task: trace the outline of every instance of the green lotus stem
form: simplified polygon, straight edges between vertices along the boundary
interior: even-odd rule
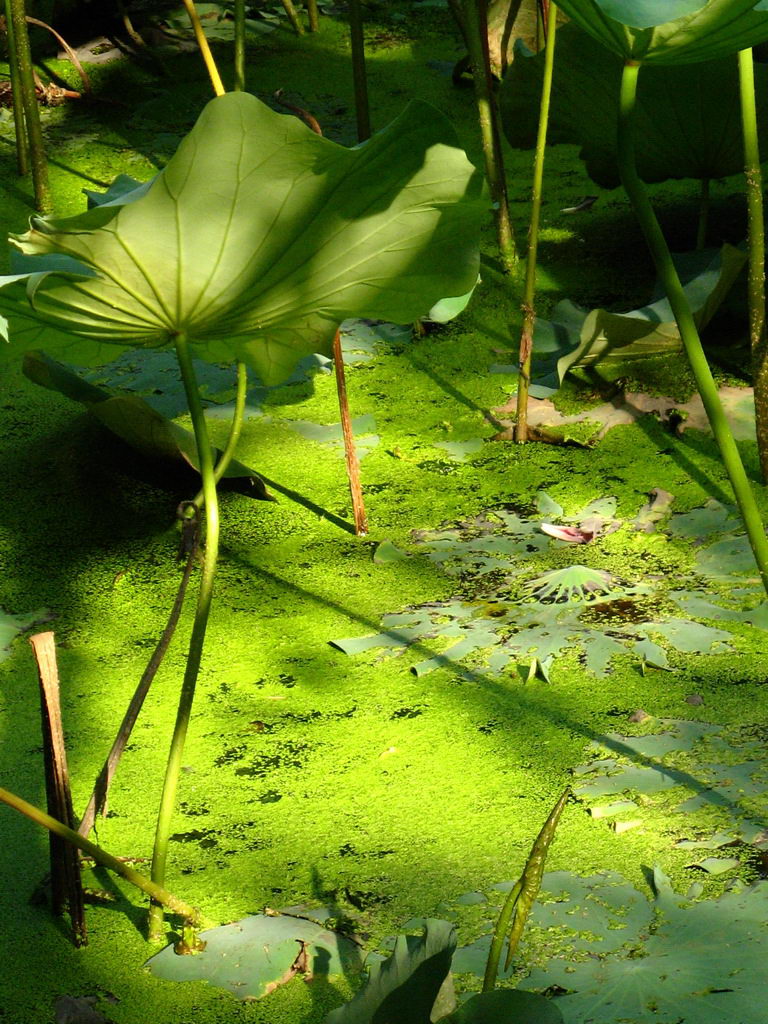
[[[463,8],[466,36],[473,73],[473,78],[486,174],[496,217],[497,239],[502,262],[507,273],[515,273],[517,265],[517,252],[511,219],[501,143],[500,122],[490,63],[487,28],[487,0],[464,0]]]
[[[298,14],[292,1],[293,0],[282,0],[282,5],[289,20],[296,34],[300,36],[304,34],[304,29]]]
[[[80,849],[97,863],[113,871],[146,893],[159,904],[166,906],[173,912],[182,916],[193,925],[198,926],[202,923],[200,912],[148,878],[48,814],[41,809],[7,790],[0,787],[0,801],[21,813],[36,823]]]
[[[675,318],[692,372],[734,493],[763,585],[768,593],[768,544],[759,512],[731,430],[723,410],[719,395],[702,347],[695,321],[659,224],[635,165],[633,126],[639,64],[629,61],[624,64],[621,83],[617,146],[619,168],[623,184],[639,222]]]
[[[243,92],[245,85],[245,0],[235,0],[234,13],[234,90]]]
[[[214,472],[214,478],[216,485],[220,481],[233,458],[242,430],[247,391],[247,369],[244,362],[237,361],[237,381],[234,411],[226,444],[216,464]],[[203,487],[191,502],[199,509],[203,507],[205,495]]]
[[[317,0],[307,0],[307,10],[310,32],[315,32],[319,31],[319,14]]]
[[[7,7],[10,14],[9,21],[13,35],[17,68],[28,143],[36,209],[42,213],[51,212],[52,204],[48,175],[48,170],[36,93],[24,0],[8,0]]]
[[[753,57],[751,48],[739,52],[738,57],[748,220],[748,298],[757,442],[763,480],[768,482],[768,340],[766,336],[765,309],[765,235],[763,201],[763,187],[758,138]]]
[[[368,94],[362,10],[360,0],[349,0],[348,11],[356,114],[358,142],[362,142],[370,137],[371,133],[370,111]]]
[[[545,59],[533,177],[532,204],[523,298],[522,304],[523,320],[520,342],[520,368],[518,381],[515,438],[518,443],[525,443],[528,438],[527,409],[530,380],[535,318],[534,297],[542,195],[543,175],[555,52],[557,17],[557,8],[554,3],[549,5]]]
[[[22,97],[22,86],[17,58],[11,13],[10,0],[5,0],[6,34],[12,98],[18,173],[21,177],[28,173],[29,166],[27,140]]]
[[[703,250],[705,246],[710,205],[710,178],[702,178],[700,184],[699,208],[696,243],[695,247],[697,251]]]
[[[220,96],[226,92],[207,39],[204,33],[200,19],[195,8],[193,0],[182,0],[193,27],[194,34],[213,87],[215,95]]]
[[[183,752],[201,661],[211,601],[218,556],[219,536],[219,511],[211,447],[187,337],[182,333],[176,337],[176,352],[194,429],[205,502],[206,520],[205,556],[197,604],[173,735],[170,747],[156,829],[151,876],[155,885],[164,886],[172,816],[174,812]],[[152,940],[162,938],[163,916],[161,905],[153,901],[150,908],[149,935]]]

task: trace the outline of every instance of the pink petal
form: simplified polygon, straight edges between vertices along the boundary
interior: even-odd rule
[[[586,543],[593,539],[595,533],[575,527],[554,525],[546,523],[542,523],[540,526],[541,531],[552,537],[569,543],[578,544]]]

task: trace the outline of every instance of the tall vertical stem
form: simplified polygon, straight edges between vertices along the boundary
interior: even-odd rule
[[[317,32],[319,29],[319,16],[317,0],[307,0],[307,10],[310,32]]]
[[[224,94],[225,90],[207,39],[204,33],[200,19],[195,8],[193,0],[183,0],[183,3],[192,24],[196,40],[210,77],[215,94],[219,96]]]
[[[234,91],[244,91],[245,85],[245,0],[235,0],[234,15]]]
[[[347,393],[340,333],[338,330],[334,340],[333,351],[336,380],[348,480],[352,502],[356,536],[364,536],[369,532],[361,484],[358,458],[356,453]]]
[[[48,176],[48,171],[33,72],[32,59],[27,26],[24,0],[8,0],[10,19],[14,40],[19,82],[28,142],[36,209],[43,214],[51,211],[52,204]]]
[[[27,174],[29,165],[26,129],[22,96],[22,85],[16,52],[10,4],[10,0],[5,0],[6,33],[12,97],[12,105],[14,120],[18,173],[23,176]]]
[[[536,269],[542,195],[543,174],[556,41],[557,7],[551,2],[548,12],[547,37],[543,80],[534,168],[532,195],[532,204],[523,299],[522,305],[523,319],[520,344],[520,369],[518,382],[515,439],[519,443],[526,443],[528,434],[527,415],[528,395],[530,382],[535,316],[534,302]]]
[[[212,596],[219,546],[219,512],[211,447],[187,337],[182,333],[176,337],[176,352],[194,429],[205,502],[206,524],[205,556],[196,609],[173,735],[171,743],[157,822],[152,864],[151,878],[156,885],[164,887],[169,840],[183,753],[201,661]],[[162,907],[156,901],[150,906],[149,935],[152,940],[162,938],[163,920]]]
[[[644,185],[636,172],[633,130],[637,83],[640,65],[630,61],[624,65],[621,83],[617,146],[619,168],[623,184],[637,216],[658,273],[666,292],[699,392],[732,487],[763,584],[768,593],[768,544],[759,512],[731,430],[724,413],[717,389],[704,353],[689,302],[684,292],[662,232],[651,205]]]
[[[514,273],[517,263],[517,256],[509,206],[501,143],[500,122],[490,63],[487,28],[487,0],[464,0],[464,22],[473,72],[473,78],[483,150],[486,173],[496,218],[498,244],[503,264],[507,273]]]
[[[762,177],[758,138],[753,57],[751,48],[740,51],[738,56],[748,219],[748,296],[757,443],[763,479],[768,482],[768,340],[766,336],[765,303],[765,237]]]
[[[362,10],[360,0],[349,0],[348,11],[356,113],[358,141],[363,141],[369,138],[371,134],[370,112],[367,83]]]

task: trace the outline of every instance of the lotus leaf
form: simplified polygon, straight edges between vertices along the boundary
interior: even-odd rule
[[[653,64],[678,64],[712,60],[768,40],[768,3],[764,0],[709,0],[703,4],[694,0],[563,0],[558,5],[566,15],[624,60]]]
[[[661,1024],[676,1024],[681,1021],[712,1024],[738,1020],[740,1024],[762,1024],[765,1016],[763,1001],[765,956],[768,933],[766,922],[768,883],[763,881],[743,890],[728,892],[716,900],[689,901],[673,892],[666,876],[657,868],[654,872],[655,920],[650,929],[641,929],[632,935],[634,946],[631,955],[595,956],[577,963],[561,957],[549,961],[541,970],[535,970],[525,983],[530,986],[558,986],[567,992],[556,1000],[567,1022],[598,1021],[603,1024],[652,1020]],[[577,909],[572,900],[560,902],[562,926],[574,927],[568,917]]]
[[[290,914],[255,915],[236,922],[201,932],[201,938],[206,944],[205,951],[191,956],[178,956],[170,945],[148,960],[147,965],[156,977],[177,981],[205,980],[215,986],[229,990],[240,999],[259,998],[283,979],[306,943],[307,953],[307,974],[339,974],[359,969],[359,949],[352,941],[312,920]]]
[[[743,172],[743,154],[737,62],[730,56],[687,67],[649,67],[639,76],[635,124],[637,173],[647,182],[659,182],[671,178],[716,179]],[[621,60],[572,23],[559,29],[548,133],[550,143],[578,144],[590,178],[605,189],[620,185],[616,146]],[[542,86],[544,53],[534,55],[520,49],[500,89],[500,102],[505,134],[512,147],[530,149],[536,144],[538,99]],[[754,64],[758,108],[757,117],[762,152],[768,145],[768,65]]]
[[[367,983],[349,1003],[330,1013],[325,1020],[327,1024],[429,1024],[432,1009],[450,969],[451,958],[456,947],[455,927],[448,922],[434,919],[426,919],[423,937],[399,935],[392,954],[385,962],[372,965]]]
[[[185,332],[195,355],[213,362],[240,359],[253,366],[267,384],[284,380],[304,354],[329,351],[339,323],[352,315],[406,322],[426,313],[441,298],[466,294],[477,282],[481,178],[458,147],[452,127],[440,113],[422,102],[414,103],[389,127],[352,151],[314,134],[296,118],[278,114],[248,93],[228,93],[211,101],[172,159],[139,199],[130,193],[115,205],[103,204],[71,219],[33,218],[29,232],[12,240],[25,255],[61,254],[81,264],[80,274],[58,270],[0,278],[0,312],[10,320],[9,338],[21,351],[37,347],[54,354],[76,349],[76,362],[84,362],[84,340],[90,342],[89,361],[106,361],[111,345],[154,348],[172,344],[177,335]]]
[[[535,329],[534,352],[541,358],[534,373],[535,385],[531,390],[536,397],[556,391],[569,369],[607,361],[621,362],[682,351],[682,344],[678,328],[666,298],[657,298],[644,307],[622,314],[599,309],[587,311],[565,299],[556,305],[550,321],[538,320]],[[699,329],[703,329],[712,318],[744,266],[746,254],[733,246],[725,245],[719,253],[694,253],[678,259],[682,280]]]
[[[85,381],[67,367],[42,353],[33,351],[24,354],[23,371],[27,377],[39,385],[58,392],[75,401],[82,403],[101,424],[132,447],[147,456],[172,461],[181,461],[199,470],[199,459],[194,435],[165,417],[136,395],[114,395]],[[266,500],[273,500],[255,471],[232,458],[222,476],[229,479],[244,479],[249,481],[248,492]],[[215,463],[222,452],[212,449]]]

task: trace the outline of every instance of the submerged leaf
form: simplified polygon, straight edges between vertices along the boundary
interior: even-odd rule
[[[154,348],[171,344],[178,333],[185,332],[197,356],[213,361],[243,360],[255,367],[266,384],[284,380],[304,354],[329,351],[338,325],[344,318],[362,315],[404,323],[426,313],[438,299],[467,293],[476,283],[478,271],[477,235],[483,211],[480,177],[458,147],[454,131],[442,114],[423,103],[414,103],[386,129],[352,151],[315,134],[293,117],[277,114],[250,94],[235,91],[213,99],[167,165],[138,199],[99,206],[70,219],[33,218],[31,230],[13,241],[27,255],[65,254],[82,264],[81,275],[57,271],[5,278],[0,293],[0,311],[11,320],[10,339],[18,346],[61,350],[87,339],[104,344]]]

